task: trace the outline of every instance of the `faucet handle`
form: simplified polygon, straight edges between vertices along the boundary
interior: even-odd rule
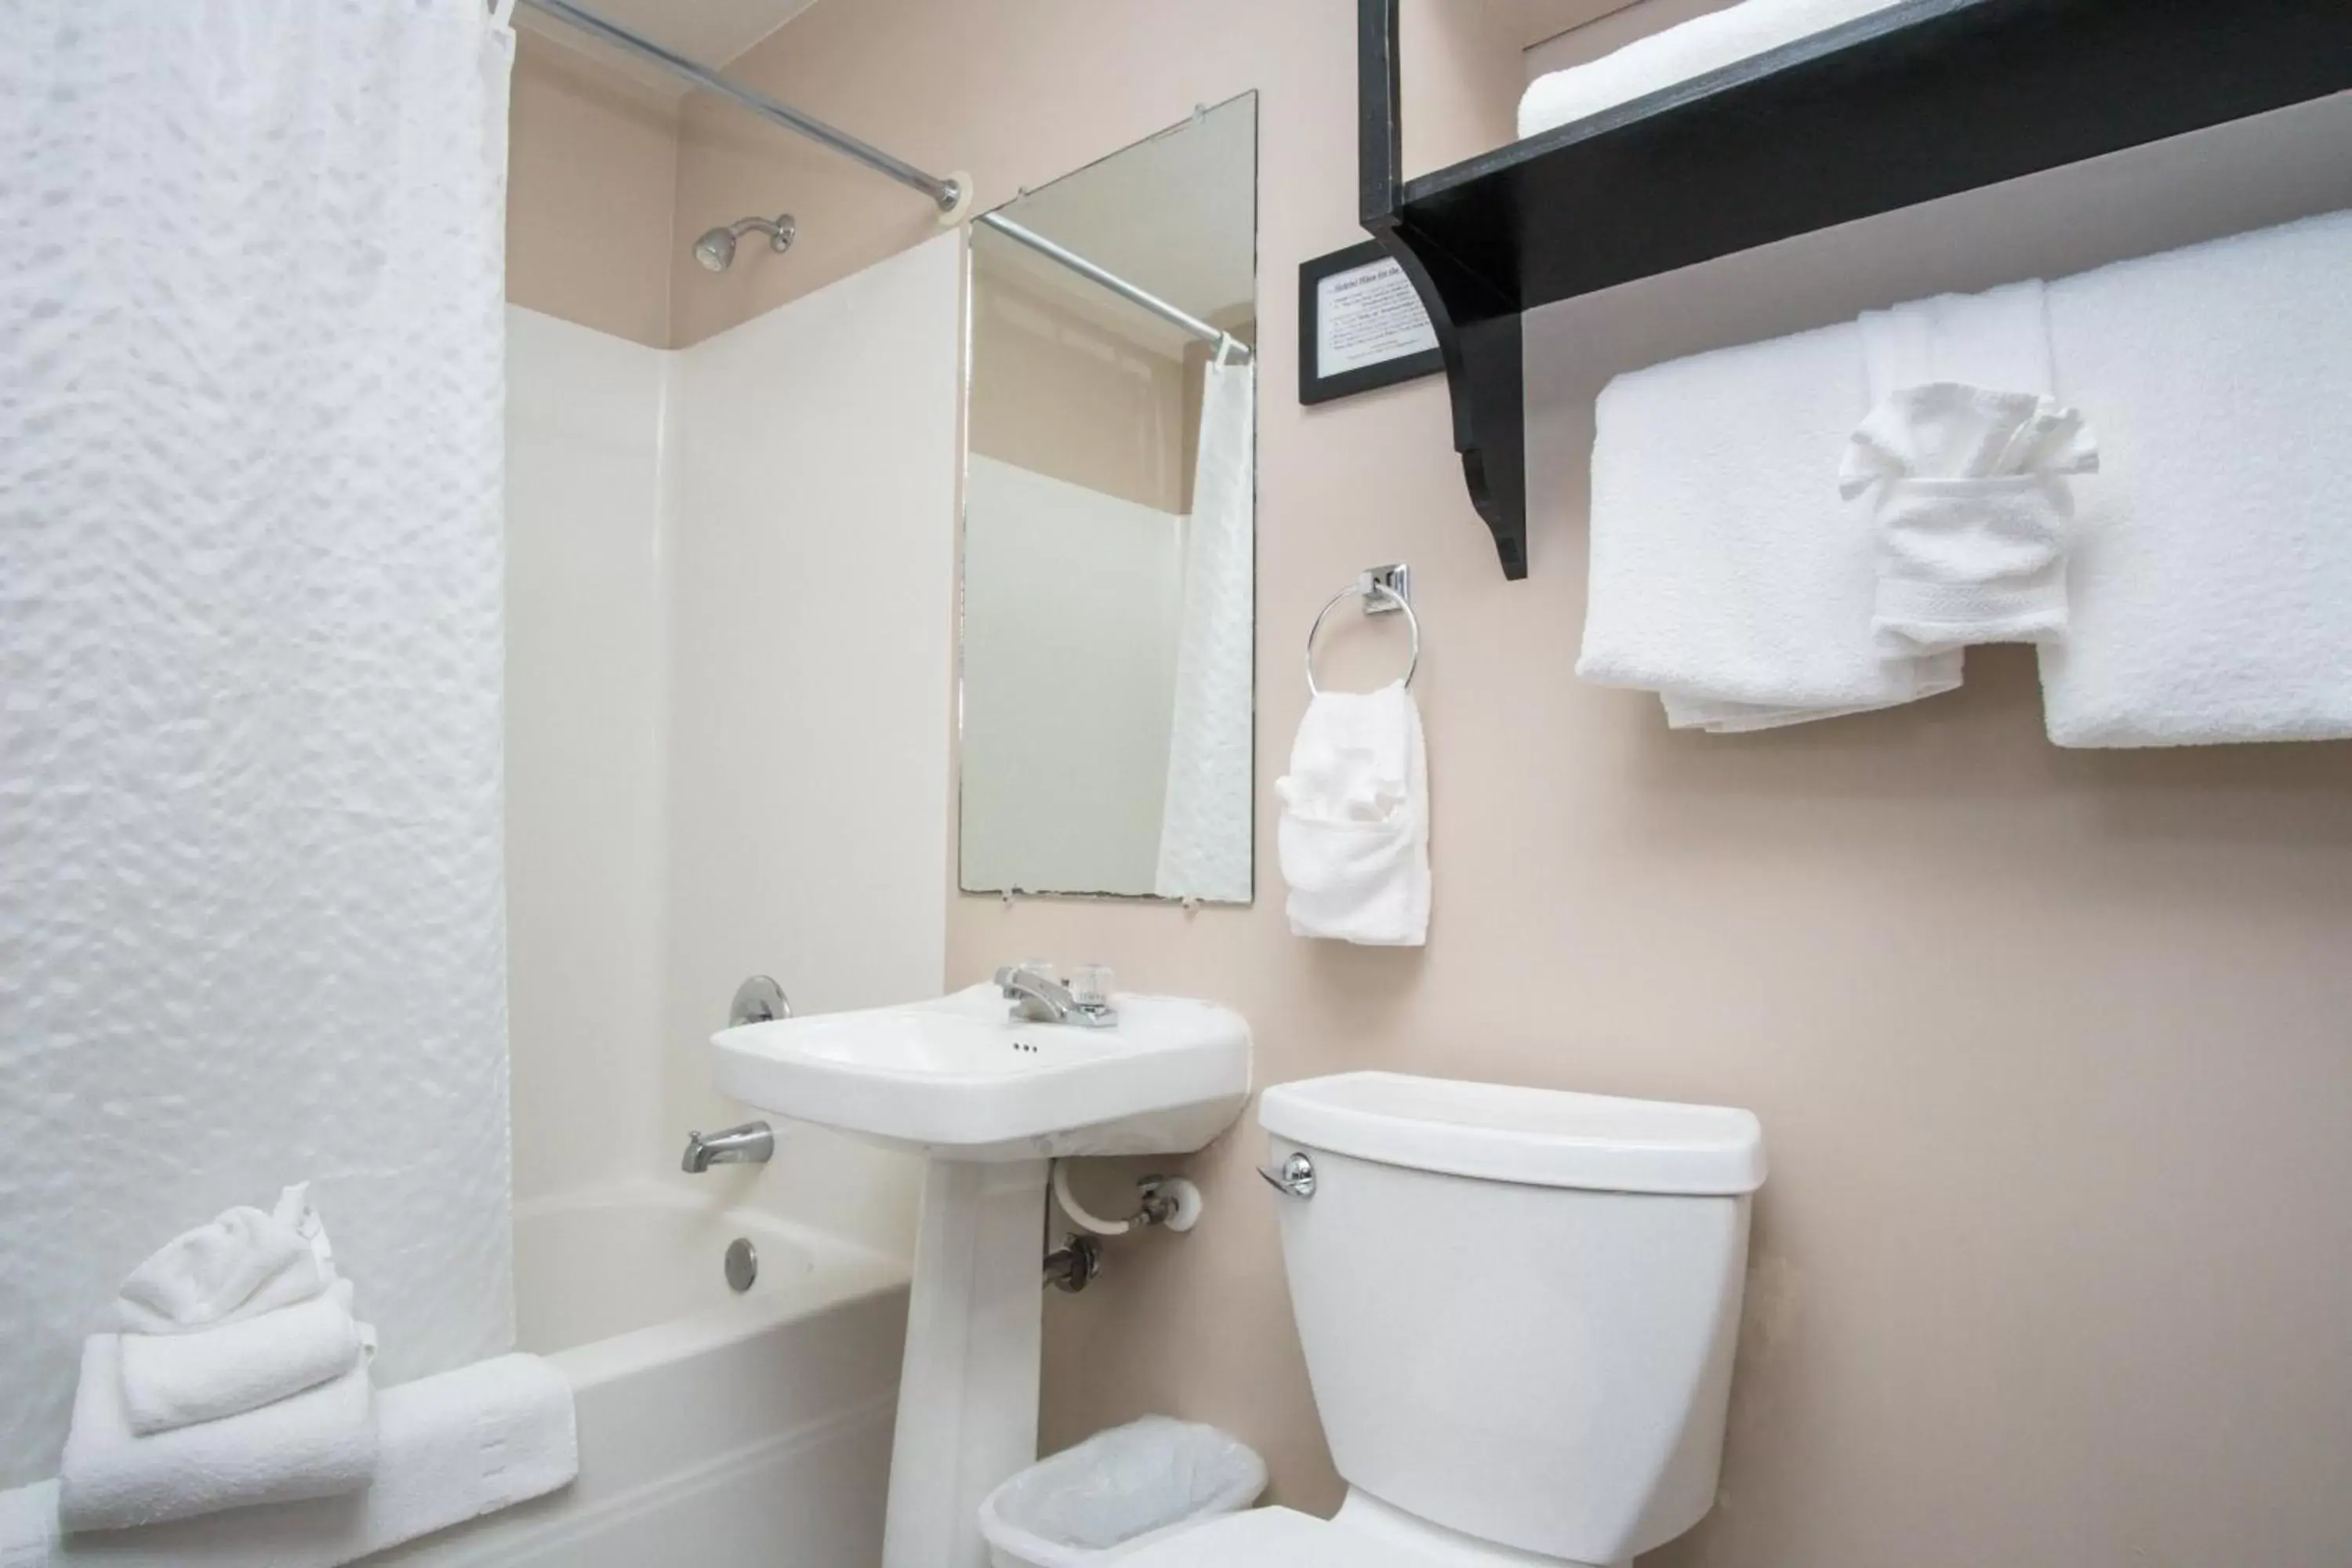
[[[1073,966],[1068,985],[1076,1005],[1089,1010],[1102,1010],[1109,1008],[1116,977],[1110,966],[1097,963],[1087,963]]]

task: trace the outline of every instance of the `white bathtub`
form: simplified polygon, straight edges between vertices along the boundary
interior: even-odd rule
[[[747,1210],[709,1210],[692,1194],[649,1184],[517,1205],[515,1238],[520,1348],[550,1355],[573,1384],[582,1471],[572,1489],[369,1559],[408,1568],[646,1568],[707,1562],[752,1568],[870,1568],[878,1561],[907,1300],[905,1263]],[[738,1297],[722,1275],[725,1248],[740,1236],[758,1248],[759,1278]]]

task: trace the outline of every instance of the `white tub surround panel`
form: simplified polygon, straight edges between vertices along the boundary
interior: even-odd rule
[[[678,353],[668,434],[672,492],[667,909],[665,1137],[727,1124],[750,1113],[712,1093],[708,1040],[745,975],[772,973],[802,1012],[830,1012],[937,994],[945,957],[961,237],[948,234]],[[695,1179],[716,1191],[756,1187],[757,1201],[839,1233],[910,1247],[920,1171],[913,1161],[787,1124],[771,1165],[716,1171]]]
[[[515,1190],[522,1200],[642,1175],[677,1160],[652,1113],[659,1094],[664,637],[662,416],[673,354],[513,306],[508,310],[507,828]]]

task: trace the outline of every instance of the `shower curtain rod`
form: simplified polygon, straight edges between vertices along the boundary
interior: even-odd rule
[[[933,176],[850,135],[750,88],[737,84],[688,58],[565,0],[520,0],[524,4],[633,55],[655,64],[767,120],[830,148],[930,197],[943,214],[953,213],[968,195],[961,180]],[[1018,224],[992,212],[974,218],[1223,351],[1249,355],[1250,345]]]
[[[1221,351],[1248,355],[1251,347],[1219,328],[1145,290],[1081,256],[999,214],[992,212],[980,215],[972,220],[1000,232],[1193,335],[1218,345]]]
[[[523,4],[564,22],[628,53],[653,63],[761,117],[825,146],[930,197],[942,213],[952,212],[965,195],[960,181],[931,175],[862,141],[750,88],[740,86],[686,58],[565,0],[520,0]]]

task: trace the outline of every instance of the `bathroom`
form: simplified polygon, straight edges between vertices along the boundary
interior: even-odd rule
[[[399,769],[400,746],[346,733],[342,752],[404,789],[451,792],[437,889],[404,881],[398,846],[336,849],[323,872],[271,858],[229,816],[254,783],[229,766],[214,817],[86,815],[92,778],[129,802],[171,803],[176,758],[90,734],[147,720],[133,687],[193,721],[278,682],[372,691],[378,669],[239,663],[142,615],[140,595],[196,597],[207,616],[291,614],[275,584],[226,599],[248,555],[187,553],[168,580],[134,581],[126,609],[90,618],[42,516],[110,507],[86,519],[117,558],[172,557],[124,503],[47,485],[53,307],[233,253],[208,241],[198,184],[110,170],[101,223],[60,244],[64,183],[16,176],[78,155],[19,108],[0,144],[0,1494],[56,1475],[74,1393],[71,1356],[130,1268],[176,1231],[313,1182],[361,1306],[379,1312],[378,1385],[442,1374],[519,1347],[560,1370],[577,1412],[578,1478],[547,1494],[404,1543],[377,1560],[417,1563],[733,1561],[864,1568],[985,1559],[882,1553],[922,1226],[924,1163],[721,1091],[710,1040],[750,976],[770,975],[801,1020],[898,1006],[988,983],[1001,967],[1107,965],[1120,994],[1202,999],[1246,1022],[1252,1089],[1368,1070],[1752,1111],[1769,1173],[1755,1187],[1719,1473],[1703,1518],[1638,1554],[1644,1568],[2352,1563],[2352,743],[2054,746],[2031,650],[1977,647],[1958,691],[1828,722],[1712,736],[1668,729],[1653,700],[1577,676],[1596,572],[1595,406],[1615,378],[1906,301],[2090,272],[2352,207],[2352,69],[2312,4],[2247,6],[2249,38],[2314,31],[2299,100],[2208,128],[1786,237],[1530,308],[1524,329],[1525,528],[1520,577],[1497,568],[1500,533],[1466,483],[1444,370],[1303,402],[1300,268],[1366,241],[1360,7],[1341,1],[586,0],[588,10],[930,175],[965,197],[948,221],[927,193],[594,40],[544,5],[515,6],[505,122],[498,548],[389,603],[441,626],[462,613],[463,678],[423,677],[396,739],[461,736],[469,773]],[[1094,254],[1151,287],[1154,252],[1213,180],[1250,290],[1193,301],[1254,385],[1246,885],[1159,889],[974,863],[991,800],[1061,822],[1129,721],[1102,670],[1066,659],[1058,683],[983,733],[969,535],[981,460],[1014,455],[991,387],[990,259],[1075,304],[1065,339],[1150,352],[1197,425],[1205,360],[1164,318],[1086,296],[974,218],[1082,187],[1090,170],[1150,193],[1098,223]],[[1273,1158],[1255,1098],[1195,1151],[1073,1159],[1073,1201],[1104,1213],[1136,1205],[1136,1179],[1178,1176],[1200,1207],[1193,1226],[1102,1238],[1098,1275],[1078,1291],[1036,1290],[1035,1456],[1155,1413],[1231,1433],[1265,1458],[1265,1504],[1328,1519],[1350,1486],[1318,1407],[1281,1227],[1299,1205],[1259,1178]],[[1286,908],[1278,783],[1308,709],[1310,673],[1327,689],[1372,690],[1418,659],[1431,878],[1426,942],[1392,947],[1296,936]],[[1404,0],[1401,167],[1409,180],[1514,142],[1538,78],[1725,8],[1712,0]],[[133,89],[55,41],[78,14],[132,49],[190,16],[256,37],[285,26],[289,0],[41,0],[0,22],[5,100]],[[328,214],[239,237],[265,291],[232,264],[205,287],[264,302],[358,267],[367,248]],[[337,948],[257,917],[274,886],[342,881],[348,904],[297,906],[367,940]],[[208,1564],[342,1561],[253,1546],[236,1510],[160,1560]],[[1153,151],[1241,134],[1245,157],[1154,186],[1131,173]],[[772,1123],[772,1156],[680,1169],[688,1132]],[[142,504],[174,497],[225,529],[222,474],[138,469]],[[2120,0],[1914,0],[1911,8],[2112,17]],[[1198,474],[1180,449],[1127,500],[1167,513],[1198,506]],[[1412,626],[1350,589],[1374,567],[1409,563]],[[750,217],[793,219],[788,247],[746,227],[723,270],[697,258],[703,236]],[[1078,1227],[1015,1194],[1024,1247],[1042,1254]],[[1114,438],[1063,412],[1058,461],[1084,466]],[[992,607],[1100,611],[1061,578]],[[265,382],[234,412],[257,428],[301,399]],[[753,1243],[758,1278],[739,1297],[723,1277],[731,1242]],[[411,1050],[462,1002],[464,1048]]]

